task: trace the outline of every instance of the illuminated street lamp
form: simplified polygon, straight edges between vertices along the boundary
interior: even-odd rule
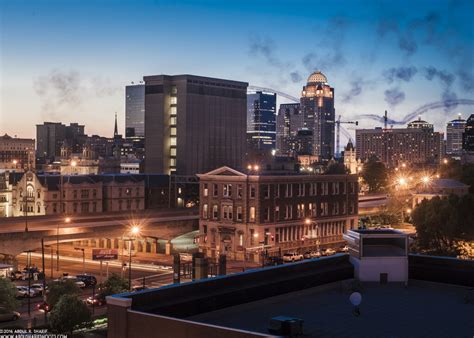
[[[401,177],[397,180],[399,185],[403,186],[407,184],[407,180],[403,177]]]
[[[448,159],[444,158],[446,159],[443,159],[443,164],[448,164]]]
[[[129,232],[130,232],[130,238],[125,241],[129,241],[129,289],[131,292],[132,288],[131,280],[132,272],[132,248],[131,246],[134,238],[136,238],[140,236],[141,228],[139,225],[132,225]]]
[[[429,176],[424,176],[422,177],[422,181],[424,184],[428,184],[430,181],[431,180]]]

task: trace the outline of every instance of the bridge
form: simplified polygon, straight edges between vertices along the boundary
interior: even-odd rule
[[[169,241],[176,237],[198,229],[198,209],[184,209],[172,211],[153,211],[149,210],[134,214],[126,213],[118,213],[83,216],[70,216],[70,221],[66,223],[64,216],[46,216],[5,218],[0,220],[0,254],[14,257],[23,252],[41,248],[41,240],[47,245],[76,241],[91,241],[94,247],[115,248],[121,248],[124,242],[119,239],[129,237],[129,228],[133,225],[140,225],[140,235],[137,239],[138,244],[144,251],[151,252],[158,239]],[[28,232],[25,232],[25,224],[28,224]]]

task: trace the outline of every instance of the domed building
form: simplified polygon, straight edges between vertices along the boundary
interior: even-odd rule
[[[328,83],[328,78],[319,70],[312,73],[307,80],[307,84],[303,87],[300,100],[301,108],[304,118],[304,126],[313,132],[312,153],[321,160],[326,161],[330,159],[334,156],[335,146],[334,142],[335,132],[335,126],[334,89]]]

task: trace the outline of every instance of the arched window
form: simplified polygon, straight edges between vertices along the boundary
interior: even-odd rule
[[[34,190],[33,186],[29,185],[27,187],[27,197],[34,197]]]

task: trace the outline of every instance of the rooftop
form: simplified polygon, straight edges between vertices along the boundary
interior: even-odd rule
[[[469,337],[474,331],[474,304],[464,304],[465,289],[453,286],[420,282],[411,282],[408,288],[394,285],[376,286],[366,286],[362,291],[361,315],[357,317],[352,314],[353,309],[349,299],[349,292],[340,288],[328,289],[324,287],[316,287],[222,309],[193,316],[186,319],[204,323],[264,333],[268,333],[268,326],[271,318],[282,315],[304,319],[303,325],[305,337]]]

